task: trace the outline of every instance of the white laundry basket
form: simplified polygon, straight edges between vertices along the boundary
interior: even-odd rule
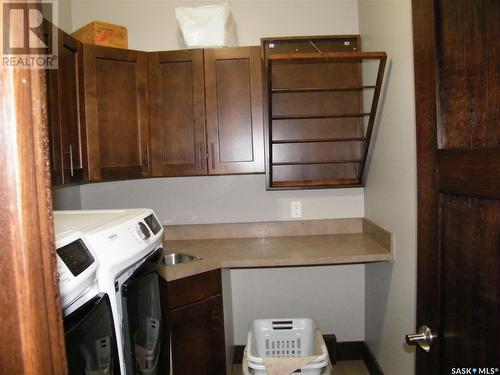
[[[259,375],[267,375],[264,364],[264,358],[269,357],[282,358],[286,362],[286,358],[295,357],[315,356],[315,358],[300,369],[300,372],[309,375],[319,375],[328,366],[329,362],[328,352],[322,339],[315,339],[316,332],[318,329],[316,322],[308,318],[295,318],[291,319],[258,319],[253,321],[250,326],[247,339],[246,354],[248,366],[252,374]]]

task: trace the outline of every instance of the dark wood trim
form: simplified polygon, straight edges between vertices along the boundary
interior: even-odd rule
[[[365,341],[351,341],[347,342],[338,342],[336,345],[336,352],[335,361],[363,360],[370,374],[371,375],[384,375],[375,357],[369,348]],[[332,365],[334,362],[332,359]],[[330,347],[329,352],[330,354]]]
[[[347,341],[345,342],[338,342],[336,348],[336,356],[335,360],[338,361],[359,360],[363,360],[364,346],[364,341]]]
[[[363,161],[360,167],[359,175],[359,179],[364,182],[365,176],[365,168],[366,164],[371,140],[377,112],[385,71],[387,57],[385,53],[383,53],[379,61],[379,64],[374,93],[373,96],[372,103],[370,111],[370,115],[365,136],[366,140],[364,146],[362,159]],[[366,52],[362,53],[366,55]]]
[[[336,62],[361,62],[362,59],[371,59],[380,60],[385,62],[387,55],[383,52],[325,52],[320,54],[303,53],[287,54],[278,54],[270,55],[267,59],[276,62],[329,62],[327,61]]]
[[[328,40],[333,37],[330,35],[310,35],[308,36],[295,36],[273,37],[265,37],[261,38],[261,44],[264,46],[266,42],[279,41],[289,41],[294,39],[298,39],[300,40],[304,39],[323,40],[321,39]],[[340,39],[354,39],[358,40],[358,45],[360,45],[359,40],[361,35],[357,34],[346,34],[344,35],[335,35],[335,38]]]
[[[0,196],[0,207],[2,214],[0,218],[0,237],[2,260],[0,264],[0,280],[2,287],[2,303],[0,307],[0,335],[3,339],[0,344],[0,366],[2,374],[67,374],[63,331],[56,266],[49,165],[47,107],[45,74],[43,70],[19,69],[0,67],[0,150],[2,192]],[[10,25],[14,33],[20,33],[23,29],[21,24],[14,23]]]
[[[414,62],[415,70],[415,83],[417,143],[417,195],[418,199],[417,214],[418,218],[417,229],[417,278],[418,282],[417,295],[417,321],[416,328],[425,323],[437,332],[441,332],[440,322],[439,318],[441,314],[440,308],[441,294],[440,286],[435,283],[435,275],[440,275],[440,252],[435,250],[439,243],[438,222],[438,198],[437,157],[437,128],[437,100],[438,76],[436,51],[440,50],[436,40],[436,17],[435,0],[412,0]],[[438,366],[440,355],[439,345],[435,345],[430,353],[425,353],[417,349],[416,356],[416,374],[423,375],[439,374]],[[432,305],[432,309],[427,308]]]
[[[245,345],[235,345],[234,348],[233,360],[233,364],[242,364]]]
[[[363,342],[363,358],[362,358],[370,374],[371,375],[384,375],[375,357],[365,342]]]

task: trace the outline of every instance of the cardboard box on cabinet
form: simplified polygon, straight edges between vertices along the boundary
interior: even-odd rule
[[[127,28],[124,26],[118,25],[100,21],[93,21],[72,33],[72,36],[81,42],[91,44],[110,47],[127,48],[128,46],[128,39]]]

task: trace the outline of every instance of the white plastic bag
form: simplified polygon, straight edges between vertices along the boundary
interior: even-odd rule
[[[230,8],[228,3],[219,4],[195,7],[175,7],[175,16],[181,30],[185,42],[188,47],[220,47],[237,46],[236,33],[233,20],[230,12]]]

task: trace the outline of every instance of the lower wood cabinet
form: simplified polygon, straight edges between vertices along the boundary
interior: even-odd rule
[[[172,344],[172,358],[174,374],[210,375],[208,374],[218,375],[226,373],[224,330],[222,306],[222,297],[219,295],[185,306],[170,311],[171,336]]]
[[[177,280],[167,283],[171,345],[173,373],[177,375],[187,374],[192,375],[219,375],[226,374],[226,350],[221,275],[221,270],[216,270]]]

